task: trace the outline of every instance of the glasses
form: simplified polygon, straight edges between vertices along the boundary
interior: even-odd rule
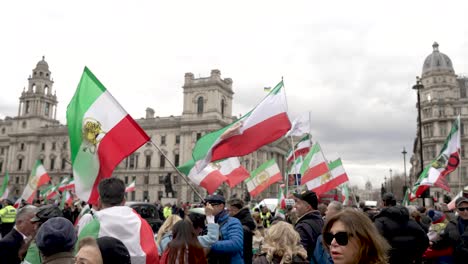
[[[468,210],[468,207],[461,207],[456,209],[458,209],[458,210],[462,212],[466,210]]]
[[[334,234],[327,232],[328,233],[324,233],[323,238],[327,245],[331,245],[331,244],[334,238],[338,244],[342,246],[346,246],[348,244],[349,236],[347,232],[338,232]]]

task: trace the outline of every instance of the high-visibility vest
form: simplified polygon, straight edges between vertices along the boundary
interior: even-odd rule
[[[267,214],[260,213],[260,216],[264,224],[264,227],[266,224],[266,227],[270,227],[270,220],[271,216],[270,212],[265,213]]]
[[[0,210],[0,214],[1,222],[4,223],[14,223],[16,218],[16,210],[13,206],[9,205],[4,208]]]
[[[169,216],[173,215],[172,214],[172,208],[170,207],[164,207],[163,212],[163,214],[166,220]]]

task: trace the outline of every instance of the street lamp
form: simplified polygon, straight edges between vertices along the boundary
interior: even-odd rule
[[[417,91],[418,114],[418,129],[420,148],[420,159],[421,169],[419,175],[421,175],[424,169],[423,154],[423,150],[422,131],[421,110],[420,94],[420,90],[424,89],[424,87],[421,83],[419,76],[417,76],[416,79],[416,84],[411,88]],[[424,202],[424,198],[426,197],[426,193],[422,195],[423,201],[423,205],[425,205]],[[429,191],[429,188],[426,190]]]
[[[389,169],[390,175],[390,187],[391,193],[393,193],[393,189],[392,176],[392,169],[391,168]]]
[[[388,177],[384,176],[384,182],[385,188],[387,191],[387,178]]]
[[[404,147],[402,152],[404,160],[404,194],[406,191],[407,185],[407,181],[406,166],[406,156],[407,152]]]

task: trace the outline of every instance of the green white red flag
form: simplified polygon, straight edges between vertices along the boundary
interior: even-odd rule
[[[223,175],[227,178],[227,182],[230,187],[232,188],[242,182],[246,179],[250,177],[250,174],[245,167],[242,166],[239,161],[238,157],[233,157],[217,162],[212,165],[218,168],[222,175]]]
[[[421,194],[431,186],[437,186],[449,192],[450,189],[446,182],[446,176],[457,168],[460,163],[460,117],[459,115],[453,123],[451,130],[437,158],[427,165],[419,177],[417,181],[413,186],[410,199],[412,200],[421,196]]]
[[[327,173],[328,169],[327,162],[318,142],[312,146],[312,147],[307,155],[305,156],[300,172],[302,176],[301,180],[301,184],[303,185],[310,181]]]
[[[282,80],[270,92],[254,109],[228,126],[204,136],[198,140],[193,150],[192,155],[193,159],[178,168],[179,170],[189,176],[194,175],[193,170],[200,172],[211,162],[231,157],[237,157],[246,155],[280,138],[291,128],[291,124],[287,114],[287,107],[286,98]]]
[[[281,209],[286,209],[286,205],[285,200],[286,199],[285,192],[286,187],[285,184],[280,184],[278,194],[278,204]]]
[[[66,178],[62,180],[58,187],[58,190],[62,192],[66,190],[74,190],[75,187],[74,180],[73,178]]]
[[[47,200],[51,200],[56,196],[59,194],[58,191],[58,187],[53,185],[52,185],[47,186],[47,187],[40,191],[40,195],[43,199]]]
[[[343,184],[342,187],[342,194],[343,205],[347,206],[352,204],[350,202],[350,197],[348,184]]]
[[[226,176],[223,175],[217,168],[212,165],[214,164],[209,164],[200,172],[194,169],[190,171],[188,177],[193,183],[206,189],[209,194],[214,193],[221,184],[227,180]]]
[[[60,205],[61,210],[62,209],[64,209],[66,203],[69,206],[71,206],[73,202],[73,196],[70,190],[66,190],[66,191],[62,193],[62,197]]]
[[[70,139],[72,164],[75,183],[76,194],[80,199],[89,203],[96,203],[98,197],[97,186],[102,179],[111,177],[114,169],[121,161],[149,140],[148,136],[143,130],[115,99],[104,86],[86,66],[73,98],[67,108],[67,122]]]
[[[286,137],[291,136],[302,136],[303,134],[310,133],[311,126],[310,119],[310,112],[305,112],[307,113],[303,113],[293,120],[291,129],[287,132]]]
[[[22,197],[20,198],[25,200],[30,204],[32,203],[36,193],[37,189],[50,181],[50,178],[41,162],[37,160],[31,172],[28,182],[25,187],[21,196]]]
[[[0,188],[0,200],[6,199],[8,196],[9,191],[8,190],[9,175],[7,171],[4,176],[2,186]]]
[[[287,164],[290,164],[295,159],[306,156],[309,152],[312,145],[309,133],[302,138],[287,154]]]
[[[330,171],[326,173],[307,182],[306,183],[307,189],[314,191],[318,196],[327,192],[334,189],[345,182],[349,181],[348,177],[346,173],[342,164],[341,159],[337,159],[337,160],[330,162],[328,166]]]
[[[271,185],[279,181],[282,179],[280,170],[275,160],[271,159],[263,164],[255,170],[251,172],[251,176],[245,181],[247,188],[251,196],[254,197],[262,192]]]
[[[134,180],[126,187],[125,192],[131,192],[135,191],[136,186],[135,184],[135,180]]]

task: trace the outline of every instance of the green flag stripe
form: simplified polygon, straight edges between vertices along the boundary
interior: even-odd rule
[[[270,160],[264,163],[259,167],[253,171],[251,173],[251,177],[250,177],[245,181],[246,183],[250,181],[256,177],[259,173],[263,171],[267,168],[273,166],[275,164],[275,160],[273,159]]]
[[[82,128],[83,116],[89,108],[96,100],[100,95],[107,90],[104,86],[86,66],[84,72],[78,85],[78,87],[71,101],[67,108],[67,124],[69,132],[71,149],[71,153],[72,163],[74,161],[82,142]]]
[[[340,166],[342,166],[342,163],[340,158],[337,159],[337,160],[330,162],[328,166],[329,166],[329,171],[330,171]]]
[[[304,174],[304,172],[309,168],[309,164],[313,156],[320,151],[320,147],[318,143],[316,144],[314,144],[312,148],[309,152],[304,159],[302,166],[300,170],[300,172],[303,176]]]

